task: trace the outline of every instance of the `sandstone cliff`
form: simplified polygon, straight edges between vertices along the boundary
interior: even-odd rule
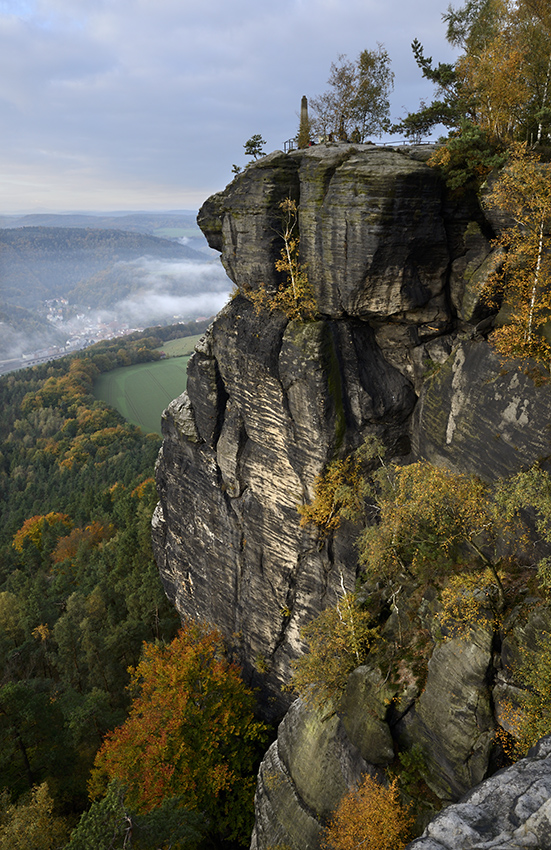
[[[336,144],[286,154],[276,152],[251,165],[202,207],[198,221],[236,286],[236,296],[218,316],[190,361],[187,392],[173,401],[163,416],[164,439],[156,473],[160,499],[154,520],[154,549],[166,590],[182,614],[215,622],[233,643],[250,681],[261,687],[266,716],[278,717],[291,700],[280,688],[288,680],[291,661],[304,651],[299,629],[356,583],[357,565],[350,527],[325,540],[300,527],[296,506],[312,498],[315,477],[336,454],[356,448],[369,433],[380,437],[395,456],[420,457],[490,478],[509,473],[550,454],[551,390],[537,387],[516,369],[503,370],[483,335],[492,321],[478,295],[496,258],[490,243],[494,231],[474,196],[450,197],[436,172],[426,164],[427,148],[396,149]],[[483,630],[472,637],[467,654],[451,640],[433,652],[424,693],[413,677],[389,713],[375,668],[361,669],[349,684],[344,712],[324,722],[298,705],[287,715],[260,773],[255,848],[284,842],[296,848],[316,848],[321,821],[363,770],[376,771],[394,758],[394,746],[422,742],[431,767],[432,789],[442,800],[456,799],[488,773],[499,697],[498,678],[507,665],[492,635]],[[274,265],[281,249],[279,202],[294,197],[299,209],[301,255],[314,288],[320,319],[306,324],[291,322],[279,313],[257,315],[245,294],[261,284],[274,291],[280,281]],[[426,617],[432,601],[427,598],[405,612],[391,613],[386,628],[388,637],[407,620]],[[319,768],[304,774],[304,762],[318,752]],[[503,673],[501,689],[511,687]]]

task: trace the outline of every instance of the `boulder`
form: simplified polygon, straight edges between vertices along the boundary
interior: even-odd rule
[[[426,685],[414,708],[407,716],[407,721],[402,727],[402,739],[409,745],[418,744],[422,750],[426,765],[425,779],[430,788],[444,801],[456,800],[467,790],[486,776],[495,729],[489,684],[492,661],[492,635],[482,629],[478,629],[467,638],[453,638],[436,647],[429,662]]]

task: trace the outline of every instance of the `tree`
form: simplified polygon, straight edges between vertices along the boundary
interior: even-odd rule
[[[471,121],[463,120],[457,129],[451,131],[445,145],[438,147],[429,159],[430,164],[439,168],[446,180],[447,185],[453,190],[460,190],[469,185],[477,187],[490,172],[504,165],[508,157],[507,152],[503,148],[492,141],[487,131]]]
[[[518,13],[507,0],[494,0],[484,6],[479,18],[472,25],[465,52],[456,62],[456,71],[463,99],[468,109],[470,119],[488,134],[489,138],[497,143],[506,144],[515,137],[520,128],[525,128],[530,121],[529,115],[532,96],[528,57],[530,50],[530,34],[525,26],[521,25]],[[450,22],[449,31],[453,28]]]
[[[169,646],[145,645],[143,659],[131,671],[131,687],[135,694],[127,720],[107,736],[96,758],[92,782],[93,789],[100,790],[105,777],[118,780],[127,786],[127,803],[141,814],[157,808],[169,797],[181,796],[187,807],[201,812],[210,823],[213,834],[241,842],[247,841],[251,819],[255,779],[254,770],[259,745],[265,741],[265,726],[254,719],[255,696],[241,681],[238,666],[225,660],[221,635],[217,629],[189,621]]]
[[[298,210],[296,202],[289,196],[278,205],[281,211],[281,229],[278,233],[283,242],[280,257],[275,263],[276,270],[285,274],[287,279],[274,294],[269,294],[263,283],[255,291],[247,290],[245,294],[254,305],[257,312],[265,309],[282,311],[290,320],[305,321],[316,318],[317,310],[313,288],[309,281],[306,266],[299,260]]]
[[[409,813],[410,807],[400,803],[397,780],[392,781],[388,787],[381,785],[367,774],[357,789],[353,789],[345,794],[324,833],[323,846],[326,850],[355,850],[360,847],[366,850],[403,850],[409,838],[413,819]]]
[[[465,545],[492,570],[496,584],[502,594],[502,583],[495,564],[482,549],[481,539],[484,535],[486,543],[495,541],[498,527],[489,488],[484,482],[472,475],[458,474],[423,461],[403,466],[389,466],[378,478],[377,508],[378,522],[363,529],[358,542],[360,558],[368,576],[391,579],[404,572],[413,575],[439,570],[445,572],[458,556],[460,547]]]
[[[126,804],[124,787],[118,781],[111,781],[104,797],[92,803],[90,809],[82,815],[64,850],[122,850],[131,846],[139,850],[169,850],[174,847],[180,850],[191,850],[197,846],[204,834],[204,826],[199,815],[184,808],[178,797],[167,800],[157,809],[147,815],[139,815],[129,809]]]
[[[401,576],[422,577],[447,574],[455,563],[468,559],[473,568],[485,567],[490,570],[499,599],[503,601],[503,589],[500,571],[500,545],[514,542],[528,546],[527,528],[522,514],[528,509],[534,514],[536,531],[545,541],[551,541],[551,477],[537,466],[491,487],[473,475],[459,474],[423,461],[401,466],[387,460],[379,440],[371,439],[343,460],[332,462],[318,479],[312,504],[302,508],[303,522],[317,525],[324,535],[333,531],[344,518],[364,526],[357,537],[360,563],[364,569],[364,579],[393,582]],[[547,569],[546,562],[541,563],[542,576]]]
[[[505,251],[503,265],[487,280],[486,297],[491,304],[498,304],[502,294],[508,315],[504,324],[493,333],[492,339],[499,353],[506,359],[513,357],[529,357],[549,365],[551,358],[551,347],[544,333],[551,307],[551,236],[551,185],[548,166],[540,164],[537,156],[527,151],[525,144],[513,148],[509,162],[494,185],[488,201],[510,216],[513,225],[504,229],[497,242]]]
[[[26,520],[23,525],[15,534],[13,540],[13,547],[19,553],[23,552],[24,543],[27,541],[37,549],[41,551],[49,530],[52,529],[56,534],[60,534],[65,530],[71,528],[72,522],[68,515],[57,512],[51,512],[44,516],[34,516]]]
[[[67,834],[67,826],[63,819],[53,814],[53,801],[49,793],[47,783],[45,782],[33,788],[28,797],[15,805],[10,802],[8,793],[4,792],[0,797],[0,850],[61,850],[65,845]]]
[[[415,59],[424,77],[436,85],[436,99],[428,106],[422,102],[420,110],[407,116],[396,128],[412,134],[421,128],[425,133],[438,123],[457,131],[463,122],[471,122],[488,134],[489,141],[496,145],[507,145],[515,139],[531,136],[538,141],[542,139],[550,118],[549,105],[551,65],[551,35],[549,12],[540,0],[467,0],[460,8],[449,7],[443,19],[447,25],[446,37],[451,45],[462,50],[456,62],[433,64],[432,57],[426,57],[422,46],[416,38],[412,44]]]
[[[394,86],[394,75],[390,68],[390,57],[382,44],[378,43],[377,50],[365,50],[360,53],[357,64],[357,92],[354,105],[354,118],[359,135],[359,140],[363,141],[371,135],[379,136],[390,129],[390,107],[389,98]]]
[[[371,623],[371,615],[360,608],[354,595],[344,593],[334,608],[327,608],[302,630],[302,637],[307,641],[309,648],[308,652],[295,662],[291,686],[307,704],[319,709],[334,710],[336,701],[344,690],[349,674],[364,662],[372,645],[377,639],[378,631]]]
[[[347,59],[346,55],[339,55],[338,64],[332,63],[328,83],[331,89],[310,101],[316,116],[312,123],[316,130],[324,137],[331,134],[341,139],[362,142],[371,135],[381,136],[390,126],[389,114],[390,110],[389,97],[394,85],[394,75],[390,67],[390,57],[382,44],[378,44],[376,50],[364,50],[355,62]]]
[[[246,141],[244,145],[245,155],[253,157],[255,161],[260,156],[264,155],[263,147],[267,142],[262,138],[261,134],[254,134],[250,139]]]
[[[336,458],[329,463],[322,474],[318,475],[314,484],[315,496],[312,502],[298,507],[298,511],[301,516],[300,525],[304,527],[313,524],[319,528],[323,536],[340,526],[343,519],[356,519],[362,514],[364,503],[369,487],[362,464],[382,449],[378,442],[366,441],[361,450],[355,452],[342,459]]]

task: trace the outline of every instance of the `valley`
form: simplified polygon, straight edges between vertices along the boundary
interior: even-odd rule
[[[0,233],[0,373],[45,361],[83,348],[102,339],[109,339],[154,325],[165,324],[210,316],[220,308],[228,297],[229,282],[217,259],[213,255],[190,215],[144,213],[114,217],[58,215],[28,216],[3,220],[7,226]]]

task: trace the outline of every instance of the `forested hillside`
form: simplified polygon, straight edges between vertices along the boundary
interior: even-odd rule
[[[169,260],[205,260],[204,256],[182,244],[139,233],[128,233],[120,230],[86,229],[55,227],[26,227],[0,231],[0,300],[22,307],[35,308],[38,301],[63,297],[81,303],[72,291],[100,272],[109,273],[117,263],[134,260],[144,256]],[[109,286],[101,291],[101,300],[79,299],[88,306],[107,306],[125,296],[129,290],[128,279],[124,285],[120,274],[111,275]]]
[[[179,236],[188,234],[204,243],[203,237],[195,222],[196,213],[191,211],[171,211],[165,212],[130,212],[118,214],[84,213],[40,213],[14,216],[0,216],[0,228],[42,227],[83,228],[118,230],[147,234],[164,238],[169,235],[167,231],[177,231]]]
[[[116,366],[156,360],[163,341],[198,331],[196,322],[95,345],[85,352],[0,378],[0,688],[0,790],[0,841],[22,841],[36,819],[41,823],[43,847],[63,847],[82,810],[89,805],[87,785],[94,758],[105,734],[124,721],[131,701],[129,668],[138,665],[144,640],[159,645],[174,638],[181,620],[166,600],[151,553],[150,522],[157,497],[152,475],[160,440],[156,435],[145,435],[92,395],[93,379]],[[190,815],[183,826],[179,814],[176,827],[200,837],[207,828]],[[18,813],[27,826],[18,828]],[[247,806],[250,816],[252,797],[249,793]]]

